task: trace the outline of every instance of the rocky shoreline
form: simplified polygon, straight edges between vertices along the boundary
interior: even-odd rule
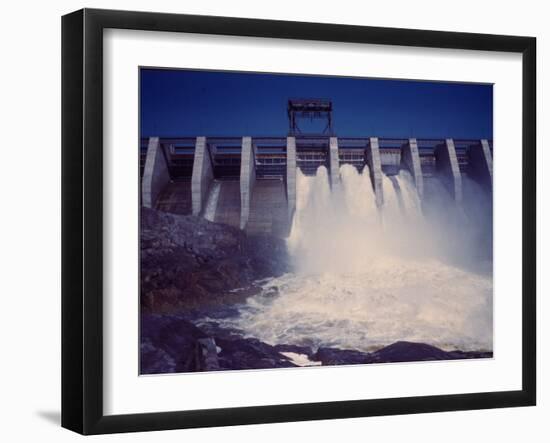
[[[193,320],[212,312],[229,316],[238,315],[238,305],[262,289],[258,284],[259,280],[284,274],[290,270],[285,241],[269,236],[248,236],[241,230],[210,222],[198,217],[174,215],[141,207],[140,282],[141,291],[140,352],[140,374],[151,374],[246,369],[283,368],[314,365],[319,366],[480,358],[492,358],[492,352],[448,352],[426,344],[400,341],[371,353],[327,347],[313,348],[288,344],[271,345],[254,338],[246,338],[238,331],[221,328],[216,322],[195,324]]]
[[[208,331],[196,326],[183,315],[145,314],[141,318],[141,349],[140,370],[141,374],[150,374],[249,369],[284,368],[303,366],[326,366],[360,364],[385,363],[483,358],[492,358],[492,352],[482,352],[444,351],[436,347],[422,343],[400,341],[370,353],[326,347],[315,350],[309,347],[288,344],[270,345],[254,338],[245,338],[233,331],[220,328]],[[305,363],[298,364],[295,357],[300,355]]]

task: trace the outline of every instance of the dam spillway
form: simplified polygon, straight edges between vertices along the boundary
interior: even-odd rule
[[[211,340],[209,353],[221,368],[252,369],[267,367],[262,349],[274,348],[276,366],[288,348],[302,357],[300,366],[327,362],[323,355],[355,357],[328,364],[364,363],[363,356],[404,341],[449,352],[483,358],[493,356],[493,144],[489,129],[466,126],[459,116],[444,132],[431,124],[435,111],[430,107],[422,124],[376,115],[367,123],[357,108],[349,107],[359,122],[348,117],[337,134],[333,127],[331,99],[288,99],[289,128],[286,132],[280,120],[254,108],[254,118],[241,115],[242,108],[234,108],[238,120],[227,118],[232,136],[214,136],[214,129],[221,115],[213,106],[198,114],[179,113],[170,130],[158,125],[141,126],[140,153],[140,306],[155,316],[162,313],[162,332],[165,317],[175,316],[169,334],[189,334],[179,326],[188,320]],[[181,361],[181,339],[169,340],[175,361]],[[190,354],[203,355],[204,347],[190,344]],[[164,341],[165,334],[156,331],[149,341]],[[142,355],[151,355],[149,342],[143,342]],[[390,136],[382,136],[376,128],[391,128]],[[397,136],[405,125],[409,126],[407,137]],[[422,137],[422,127],[438,136]],[[255,131],[267,131],[273,136],[254,136]],[[248,356],[246,348],[256,355],[253,362]],[[156,122],[161,113],[154,110]]]
[[[483,242],[489,235],[478,235],[478,226],[491,227],[491,218],[479,212],[474,224],[462,217],[461,205],[454,202],[449,191],[441,181],[427,177],[426,199],[434,193],[446,198],[440,203],[427,200],[424,215],[412,174],[403,168],[395,175],[381,175],[385,202],[381,209],[377,205],[369,167],[365,166],[361,172],[352,164],[343,164],[338,171],[338,183],[332,182],[329,168],[320,165],[314,174],[304,175],[298,167],[296,175],[296,207],[290,234],[286,241],[291,267],[289,272],[260,281],[261,290],[238,306],[238,315],[222,318],[202,317],[198,325],[213,323],[273,345],[290,344],[314,348],[332,347],[370,352],[400,340],[428,343],[446,350],[492,350],[492,287],[490,249]],[[465,176],[464,185],[470,185],[470,179]]]
[[[388,198],[387,194],[400,171],[408,172],[420,201],[430,198],[429,193],[435,182],[443,186],[457,205],[463,205],[464,188],[473,183],[488,194],[492,194],[492,140],[415,138],[341,137],[329,134],[316,136],[296,135],[281,137],[150,137],[140,139],[141,202],[143,206],[177,214],[205,216],[212,221],[237,227],[251,233],[262,233],[285,237],[289,235],[296,209],[296,178],[298,173],[308,176],[314,176],[321,166],[326,168],[331,189],[341,184],[340,169],[343,165],[352,165],[360,174],[367,168],[377,207],[381,207]]]

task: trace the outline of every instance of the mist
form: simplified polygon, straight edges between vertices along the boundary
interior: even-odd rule
[[[369,170],[366,165],[361,174],[353,165],[342,165],[339,183],[331,188],[327,168],[320,166],[315,176],[306,176],[298,170],[296,211],[287,244],[294,272],[265,282],[263,293],[249,299],[236,320],[227,320],[247,334],[272,344],[291,343],[316,347],[329,346],[370,351],[400,340],[423,342],[449,350],[492,350],[493,333],[492,282],[492,225],[491,196],[468,178],[463,177],[464,199],[461,205],[454,201],[445,183],[434,177],[426,178],[424,199],[420,200],[411,175],[403,169],[395,176],[383,176],[384,205],[377,207]],[[278,295],[273,297],[274,287]]]

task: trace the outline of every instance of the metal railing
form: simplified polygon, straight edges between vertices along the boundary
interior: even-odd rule
[[[251,137],[255,154],[255,162],[258,176],[285,175],[287,137]],[[240,159],[243,137],[231,137],[215,136],[206,138],[207,146],[215,176],[238,176],[240,170]],[[182,137],[160,137],[160,141],[172,178],[191,176],[193,166],[196,137],[184,136]],[[311,173],[319,166],[328,164],[329,136],[296,135],[296,154],[297,165],[306,173]],[[352,164],[359,167],[365,164],[365,153],[370,144],[370,135],[359,137],[338,137],[339,155],[340,164]],[[387,167],[399,166],[401,159],[401,147],[410,140],[404,137],[378,137],[379,148],[382,166]],[[443,138],[428,138],[416,137],[422,168],[428,173],[435,168],[435,149],[447,141]],[[459,166],[462,171],[467,171],[469,161],[467,151],[472,145],[479,145],[481,141],[477,139],[459,138],[454,140]],[[143,175],[149,138],[140,138],[140,174]],[[493,150],[493,140],[488,140],[491,151]]]

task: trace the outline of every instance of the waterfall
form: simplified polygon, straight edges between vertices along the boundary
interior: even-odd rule
[[[204,218],[209,221],[214,222],[218,203],[221,186],[221,183],[217,181],[214,181],[211,186],[210,190],[205,207],[204,214]]]
[[[327,170],[324,166],[320,167],[315,176],[307,176],[297,171],[297,201],[296,212],[288,242],[289,250],[297,270],[315,272],[360,269],[388,254],[393,250],[398,255],[408,255],[420,247],[418,235],[426,231],[421,214],[420,202],[409,173],[403,171],[391,179],[387,176],[383,176],[384,207],[378,210],[369,170],[366,165],[361,175],[353,165],[343,165],[340,169],[341,185],[331,193]]]
[[[241,309],[238,317],[225,320],[226,326],[240,329],[244,334],[272,344],[287,343],[316,347],[327,346],[368,351],[402,340],[428,343],[444,349],[479,350],[492,350],[492,277],[490,272],[480,272],[473,257],[468,224],[464,222],[445,188],[435,181],[427,184],[425,191],[428,195],[426,204],[420,202],[411,175],[403,170],[393,177],[383,176],[382,184],[384,196],[383,208],[377,207],[369,170],[367,165],[360,174],[354,166],[344,165],[339,168],[341,185],[331,190],[327,168],[320,166],[315,176],[307,176],[297,171],[297,196],[295,217],[288,241],[288,249],[293,262],[293,272],[264,282],[262,294],[251,297]]]

